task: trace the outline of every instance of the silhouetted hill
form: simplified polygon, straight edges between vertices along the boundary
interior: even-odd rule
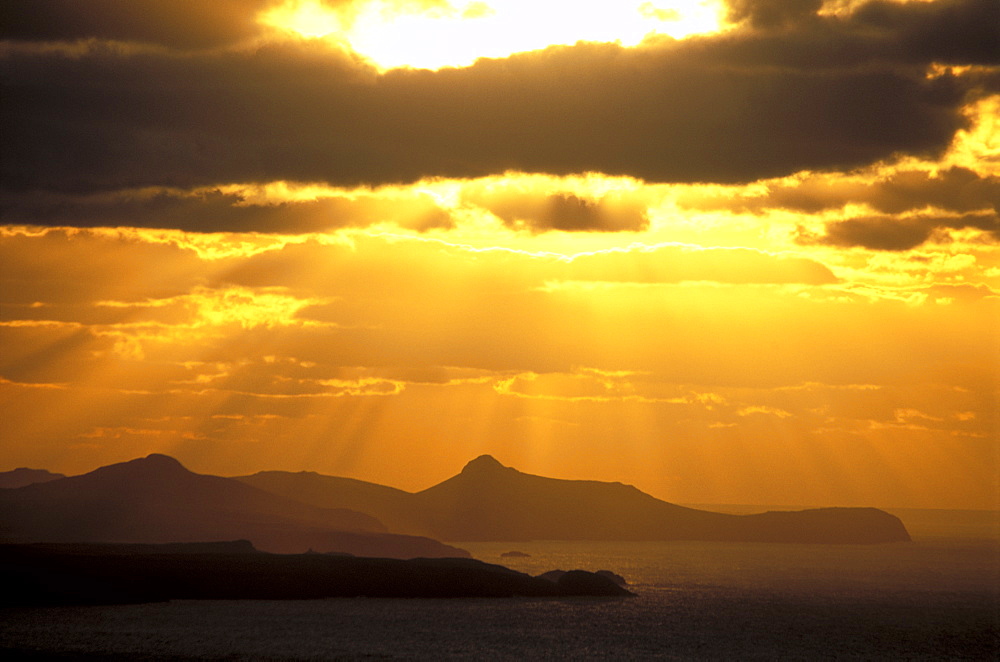
[[[482,456],[468,463],[459,474],[422,492],[380,491],[370,484],[354,489],[341,478],[271,472],[266,481],[255,475],[238,479],[314,505],[350,507],[392,522],[394,530],[458,541],[579,540],[699,540],[829,543],[873,543],[906,541],[910,538],[900,519],[880,510],[868,508],[830,508],[745,515],[708,512],[664,502],[625,484],[579,480],[563,480],[525,474],[503,465],[490,456]],[[365,494],[378,495],[366,503]]]
[[[236,549],[209,549],[150,546],[137,551],[132,546],[0,545],[0,605],[106,604],[163,601],[173,599],[308,599],[342,597],[425,597],[430,598],[485,597],[627,596],[631,593],[606,576],[575,570],[551,581],[471,559],[415,559],[355,558],[320,554],[278,555],[262,553],[237,543]]]
[[[369,513],[378,513],[377,517],[389,530],[399,532],[413,532],[419,530],[413,523],[421,518],[415,507],[411,493],[394,488],[354,479],[322,475],[312,472],[298,472],[264,471],[252,475],[234,478],[244,483],[277,495],[304,503],[322,507],[329,507],[324,504],[336,503],[336,507]]]
[[[435,556],[468,556],[464,551],[425,538],[388,534],[383,524],[370,515],[343,508],[322,508],[287,499],[228,478],[191,473],[171,457],[155,454],[144,458],[104,467],[84,475],[0,491],[0,542],[113,542],[158,543],[249,539],[260,549],[276,552],[337,551],[360,555],[396,557]]]
[[[11,471],[4,472],[0,472],[0,488],[9,489],[23,487],[32,484],[52,481],[67,477],[63,474],[50,472],[46,470],[33,469],[27,468],[18,468]]]
[[[565,539],[638,540],[658,539],[670,533],[664,528],[692,530],[692,525],[703,524],[706,535],[723,524],[724,516],[690,509],[660,501],[629,485],[582,480],[563,480],[530,475],[502,465],[492,457],[482,456],[468,463],[459,474],[414,496],[432,531],[445,532],[456,541]]]

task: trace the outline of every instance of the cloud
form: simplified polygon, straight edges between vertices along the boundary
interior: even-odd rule
[[[877,61],[916,65],[925,65],[931,63],[997,65],[1000,59],[995,46],[1000,30],[1000,8],[989,0],[947,0],[899,2],[888,0],[855,3],[850,11],[817,17],[812,12],[816,2],[810,0],[730,0],[731,17],[750,19],[744,29],[721,35],[716,48],[702,50],[700,55],[707,60],[718,61],[722,58],[753,64],[767,63],[795,68],[835,68],[856,66]]]
[[[630,200],[625,196],[610,194],[594,199],[586,199],[571,193],[542,193],[501,190],[467,194],[463,197],[466,202],[484,207],[502,220],[510,228],[526,228],[535,231],[555,230],[568,231],[638,231],[646,229],[648,222],[646,206],[637,200]]]
[[[72,230],[52,230],[34,235],[20,233],[0,234],[0,280],[4,304],[30,305],[36,303],[74,305],[88,305],[99,300],[140,300],[153,292],[160,296],[183,295],[205,277],[205,266],[193,252],[172,246],[144,241],[132,241],[134,235],[111,232],[105,234],[87,233],[80,235]]]
[[[479,251],[438,240],[354,234],[351,241],[326,244],[315,238],[272,250],[214,259],[200,258],[192,251],[150,241],[143,231],[48,231],[35,236],[15,235],[0,240],[1,336],[5,349],[0,375],[18,381],[68,382],[88,372],[101,382],[151,390],[167,366],[195,363],[236,365],[250,358],[272,356],[318,367],[283,375],[295,379],[377,379],[431,384],[483,377],[482,371],[567,372],[583,364],[603,371],[652,372],[682,384],[784,384],[808,381],[881,383],[912,378],[914,366],[976,362],[993,339],[996,298],[988,290],[967,286],[930,291],[890,290],[900,301],[837,281],[823,264],[800,257],[740,249],[699,250],[673,245],[596,252],[572,258],[505,250]],[[377,372],[331,372],[322,366],[379,368]],[[293,369],[276,361],[263,367],[271,371]],[[910,260],[918,278],[930,267]],[[430,366],[449,366],[460,370],[432,371]]]
[[[955,166],[932,172],[902,167],[884,175],[856,176],[815,173],[790,181],[769,182],[765,192],[741,193],[725,197],[707,197],[694,192],[680,198],[680,206],[691,209],[726,209],[756,212],[772,209],[785,209],[810,213],[831,209],[840,209],[850,204],[862,204],[884,214],[896,214],[928,207],[957,212],[1000,210],[1000,177],[988,174],[979,174],[968,168]]]
[[[259,11],[282,4],[282,0],[214,0],[208,3],[197,0],[132,0],[125,2],[114,0],[5,0],[0,9],[0,34],[6,39],[29,41],[71,41],[83,39],[96,39],[146,43],[181,49],[206,48],[224,46],[256,36],[262,31],[255,17]]]
[[[968,75],[924,76],[931,62],[989,63],[997,60],[987,19],[996,6],[991,0],[952,0],[928,4],[910,3],[876,15],[859,10],[848,20],[823,16],[780,32],[744,28],[720,35],[652,42],[632,50],[609,44],[581,44],[480,62],[469,68],[436,71],[394,70],[380,76],[340,48],[313,41],[280,41],[249,50],[198,52],[120,51],[93,44],[73,53],[5,48],[2,57],[4,76],[2,181],[6,190],[101,191],[161,186],[191,189],[228,182],[319,181],[345,186],[414,181],[428,176],[473,177],[510,170],[562,174],[595,171],[661,182],[743,182],[801,171],[855,168],[900,153],[939,154],[966,120],[959,111],[982,81]],[[573,224],[574,214],[556,213],[548,221]],[[948,28],[942,32],[933,21],[940,18]]]
[[[823,4],[823,0],[728,0],[728,19],[734,22],[747,21],[755,28],[773,28],[800,21],[808,17],[814,17]]]
[[[9,195],[0,200],[0,220],[9,224],[90,227],[113,227],[118,226],[173,229],[198,232],[254,232],[294,234],[325,231],[346,227],[362,227],[388,222],[403,228],[419,230],[449,227],[453,222],[447,211],[439,207],[431,197],[416,191],[333,191],[317,199],[264,201],[248,200],[250,191],[231,186],[186,190],[156,187],[88,195],[36,192],[25,195]]]
[[[875,250],[892,251],[904,251],[917,247],[936,236],[939,243],[951,241],[946,230],[971,228],[983,231],[995,241],[1000,241],[1000,217],[995,213],[976,214],[972,213],[953,217],[931,216],[902,217],[890,216],[845,219],[826,223],[824,234],[816,236],[808,232],[799,232],[798,241],[804,244],[813,243],[836,246],[858,246]]]
[[[902,56],[914,59],[931,59],[936,62],[994,64],[1000,63],[1000,52],[995,48],[1000,32],[1000,6],[988,0],[946,0],[934,2],[894,2],[887,0],[876,0],[860,5],[851,16],[851,23],[858,28],[881,35],[892,35]]]

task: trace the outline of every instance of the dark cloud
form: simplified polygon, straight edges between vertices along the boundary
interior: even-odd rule
[[[823,0],[728,0],[729,11],[728,19],[733,22],[749,21],[754,28],[773,28],[800,21],[806,18],[814,16],[823,4]]]
[[[5,0],[0,6],[0,39],[28,42],[74,41],[95,39],[138,43],[183,50],[228,47],[259,37],[272,34],[276,31],[258,20],[262,12],[288,5],[288,0]],[[384,10],[416,12],[432,9],[446,10],[452,7],[447,0],[381,0]],[[338,17],[347,24],[354,18],[356,8],[366,0],[318,0],[318,4],[337,11]]]
[[[548,195],[500,191],[494,194],[465,195],[467,201],[484,207],[497,216],[509,227],[522,228],[538,231],[551,230],[574,231],[639,231],[647,228],[648,222],[645,205],[637,201],[624,199],[620,196],[608,195],[596,200],[590,200],[566,193]]]
[[[348,197],[334,197],[269,204],[248,202],[243,194],[224,192],[216,188],[191,192],[168,189],[143,190],[83,196],[38,192],[0,197],[0,222],[13,225],[36,225],[92,227],[122,226],[177,229],[201,232],[267,232],[300,233],[321,231],[345,227],[362,227],[385,222],[417,230],[452,226],[452,218],[428,196],[417,194],[398,196],[361,193]]]
[[[871,182],[848,178],[833,178],[823,175],[815,175],[793,183],[772,184],[765,195],[742,196],[721,198],[703,197],[696,192],[682,197],[680,203],[684,207],[706,209],[727,209],[756,212],[768,209],[786,209],[811,213],[829,209],[839,209],[848,204],[865,204],[882,213],[893,214],[930,207],[957,212],[1000,210],[1000,177],[978,174],[968,168],[952,167],[935,173],[922,170],[901,170]]]
[[[897,43],[901,57],[949,63],[998,64],[1000,57],[1000,4],[992,0],[949,0],[933,2],[915,2],[901,3],[888,0],[877,0],[860,6],[851,16],[851,24],[858,32],[876,35],[883,40]]]
[[[997,4],[992,0],[947,0],[926,6],[915,2],[875,15],[858,12],[848,20],[815,18],[778,31],[744,27],[723,35],[680,41],[667,40],[638,49],[588,43],[482,62],[470,68],[435,72],[396,70],[380,76],[349,53],[314,42],[279,42],[253,51],[130,52],[93,45],[72,54],[9,48],[3,53],[2,180],[7,191],[49,190],[81,192],[155,186],[190,188],[230,182],[321,181],[342,185],[413,181],[426,176],[473,177],[510,170],[562,174],[596,171],[670,182],[743,182],[800,171],[854,168],[901,153],[932,155],[940,153],[965,121],[960,110],[973,88],[966,78],[948,75],[929,80],[923,73],[928,62],[951,58],[974,63],[998,58],[980,43],[993,34],[981,24]],[[542,221],[552,227],[594,225],[593,210],[566,198]],[[969,34],[935,33],[935,16],[957,27],[977,20]]]
[[[849,15],[820,17],[812,13],[813,2],[792,0],[732,0],[730,17],[748,19],[743,27],[711,39],[695,48],[700,59],[706,62],[740,62],[747,65],[823,68],[853,67],[875,62],[907,63],[919,67],[929,63],[995,65],[1000,63],[1000,4],[989,0],[936,0],[932,2],[899,2],[878,0],[862,4]]]
[[[971,213],[955,217],[922,217],[910,218],[880,217],[849,219],[825,224],[825,235],[817,236],[802,232],[798,238],[799,242],[807,244],[814,243],[845,247],[858,246],[875,250],[900,251],[912,249],[935,237],[944,242],[950,241],[946,230],[972,228],[989,233],[995,241],[1000,239],[1000,217],[995,213],[979,214]]]
[[[183,49],[223,46],[255,36],[262,31],[256,20],[257,13],[267,8],[281,4],[281,0],[122,0],[5,0],[0,6],[0,38],[28,41],[72,41],[82,39],[100,39],[147,43]]]
[[[919,171],[903,171],[895,173],[870,187],[866,195],[847,199],[843,202],[864,202],[884,213],[897,213],[929,206],[962,212],[967,212],[987,209],[1000,210],[1000,178],[993,176],[980,176],[966,168],[954,167],[935,174]]]
[[[282,179],[350,184],[415,180],[428,175],[477,176],[513,169],[558,174],[592,171],[633,175],[656,181],[744,181],[807,169],[845,168],[865,164],[899,151],[930,153],[944,149],[959,126],[962,90],[950,80],[929,81],[884,70],[821,72],[738,71],[690,64],[659,51],[627,51],[616,46],[587,45],[486,62],[472,68],[437,72],[396,71],[366,83],[339,53],[304,47],[276,47],[249,57],[230,53],[199,58],[97,54],[73,59],[55,55],[6,58],[9,86],[3,106],[4,180],[7,186],[81,190],[162,185],[187,187],[224,182]]]

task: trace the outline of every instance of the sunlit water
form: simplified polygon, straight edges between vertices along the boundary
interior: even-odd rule
[[[547,659],[998,659],[1000,655],[1000,552],[995,515],[975,514],[965,517],[939,513],[933,527],[913,524],[914,543],[867,546],[780,545],[679,542],[675,543],[463,543],[478,558],[534,574],[553,569],[610,569],[627,577],[637,597],[628,599],[399,600],[341,599],[310,601],[179,601],[151,605],[0,610],[0,653],[70,659]],[[503,552],[517,550],[531,555],[527,558],[501,558]]]

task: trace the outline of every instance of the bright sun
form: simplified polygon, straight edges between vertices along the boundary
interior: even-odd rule
[[[261,15],[261,23],[295,32],[305,37],[337,39],[369,59],[381,70],[403,67],[435,69],[468,66],[480,57],[504,57],[553,45],[574,44],[580,41],[616,42],[633,47],[652,34],[681,38],[693,34],[719,31],[722,27],[724,10],[719,0],[617,0],[581,3],[577,0],[456,0],[452,2],[371,0],[325,5],[319,0],[292,0]]]

